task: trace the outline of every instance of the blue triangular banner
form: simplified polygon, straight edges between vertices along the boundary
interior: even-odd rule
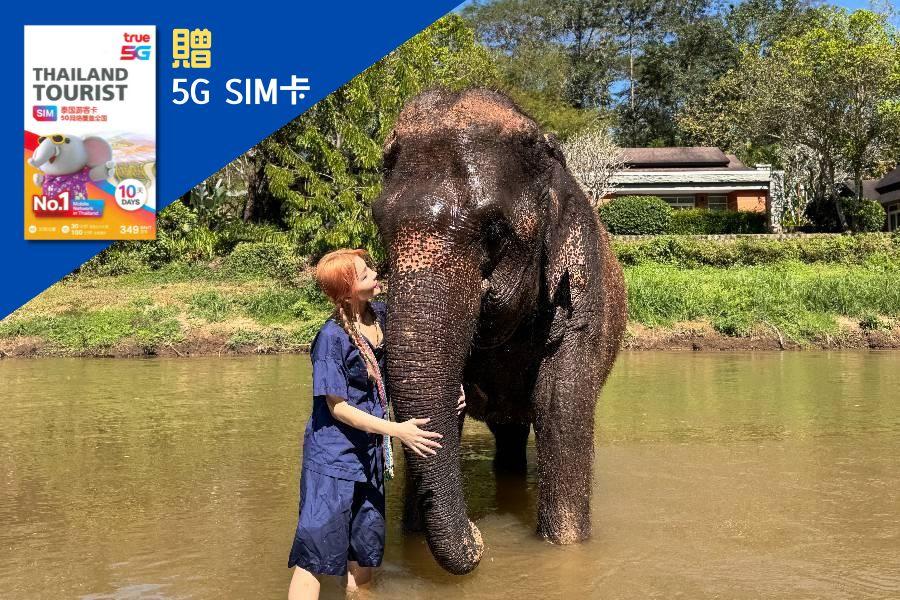
[[[24,240],[22,127],[24,44],[23,25],[155,25],[157,29],[157,127],[158,209],[168,204],[378,60],[456,6],[460,0],[443,1],[378,3],[358,2],[300,3],[252,2],[238,6],[217,2],[192,2],[120,3],[108,6],[59,3],[10,8],[4,18],[2,42],[5,91],[1,100],[5,117],[2,150],[4,179],[11,184],[0,225],[0,319],[9,314],[109,245],[106,241],[28,241]],[[225,81],[234,78],[275,78],[287,82],[294,76],[308,78],[310,88],[301,102],[256,105],[224,103]],[[212,35],[212,67],[204,70],[181,71],[172,67],[172,29],[209,29]],[[209,104],[174,104],[173,78],[208,79],[211,98]]]

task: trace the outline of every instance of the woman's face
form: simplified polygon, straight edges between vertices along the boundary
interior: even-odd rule
[[[363,259],[357,256],[353,258],[356,272],[356,279],[354,283],[353,292],[357,300],[361,302],[368,301],[381,292],[380,285],[377,279],[377,273],[367,265]]]

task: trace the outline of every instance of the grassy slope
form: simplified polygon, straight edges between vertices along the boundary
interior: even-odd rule
[[[172,264],[162,269],[113,277],[83,276],[63,279],[0,323],[0,352],[6,355],[62,354],[67,355],[113,355],[192,354],[303,351],[330,310],[307,276],[290,286],[268,278],[236,277],[207,266]],[[900,346],[900,264],[889,260],[855,265],[784,262],[760,266],[705,267],[685,268],[649,262],[625,268],[631,320],[626,345],[636,348],[684,347],[729,348],[796,346]]]

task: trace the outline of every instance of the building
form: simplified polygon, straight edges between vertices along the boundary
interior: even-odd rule
[[[887,231],[895,231],[900,230],[900,164],[881,179],[873,180],[863,180],[863,198],[879,201],[885,209],[887,216],[886,223]],[[855,195],[855,183],[849,182],[845,184],[846,193]]]
[[[735,155],[726,154],[716,147],[666,147],[662,148],[623,148],[625,168],[613,176],[611,182],[615,189],[608,199],[629,195],[652,195],[660,197],[676,209],[691,208],[703,208],[711,210],[734,210],[763,212],[771,215],[770,188],[772,184],[772,172],[768,165],[759,165],[754,168],[747,168]]]
[[[900,230],[900,164],[879,181],[876,187],[879,197],[874,199],[879,200],[885,208],[887,215],[887,227],[888,231],[895,231]]]
[[[880,202],[887,214],[887,219],[886,223],[888,231],[900,231],[900,164],[892,171],[880,179],[863,179],[863,198]],[[840,195],[847,197],[856,197],[856,183],[849,181],[840,186]]]

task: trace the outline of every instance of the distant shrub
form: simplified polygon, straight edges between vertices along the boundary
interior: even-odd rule
[[[157,222],[157,236],[155,240],[144,243],[143,252],[147,263],[155,269],[174,261],[208,260],[212,258],[213,234],[199,223],[198,215],[180,201],[175,201],[159,212]]]
[[[848,226],[852,231],[861,233],[882,231],[886,221],[886,213],[883,206],[878,201],[866,199],[858,200],[852,197],[839,199]],[[805,209],[806,216],[819,232],[841,232],[842,228],[832,201],[827,199],[810,202]]]
[[[78,270],[79,274],[98,276],[119,276],[138,272],[144,270],[148,270],[147,254],[146,249],[137,242],[127,242],[121,241],[114,243],[84,263]]]
[[[858,200],[854,199],[846,204],[845,212],[852,230],[858,232],[876,232],[880,231],[884,228],[886,221],[886,211],[880,202],[874,200],[866,199]]]
[[[718,234],[746,234],[765,233],[767,229],[766,217],[765,213],[750,211],[720,211],[704,209],[687,209],[673,211],[668,233],[675,234],[713,235]]]
[[[199,225],[199,221],[198,216],[187,206],[181,200],[177,200],[167,206],[158,213],[157,220],[157,228],[159,232],[176,236],[184,236]]]
[[[890,323],[883,319],[877,315],[869,313],[860,318],[859,325],[861,329],[867,331],[890,330]]]
[[[279,243],[286,246],[291,244],[290,234],[273,225],[267,224],[245,223],[241,221],[234,221],[216,230],[216,238],[215,255],[225,256],[232,252],[237,245],[244,242],[260,242]]]
[[[614,249],[621,263],[627,266],[635,266],[646,263],[667,264],[685,268],[692,268],[701,266],[722,267],[772,264],[784,261],[797,261],[805,263],[828,263],[859,264],[879,260],[886,260],[895,263],[900,261],[900,237],[896,238],[883,234],[872,233],[778,240],[772,239],[715,240],[694,238],[686,236],[659,236],[655,238],[633,242],[614,242]]]
[[[649,235],[665,233],[669,228],[673,210],[668,204],[659,197],[651,196],[624,196],[616,198],[600,207],[599,211],[601,219],[611,233],[625,235]]]
[[[843,232],[838,218],[834,203],[831,199],[818,199],[809,202],[804,209],[805,216],[812,226],[810,231],[819,232]]]
[[[226,257],[223,267],[226,272],[233,274],[254,277],[268,277],[284,281],[291,281],[296,277],[301,264],[300,260],[294,253],[291,247],[280,243],[262,242],[242,242],[235,247],[231,254]]]

